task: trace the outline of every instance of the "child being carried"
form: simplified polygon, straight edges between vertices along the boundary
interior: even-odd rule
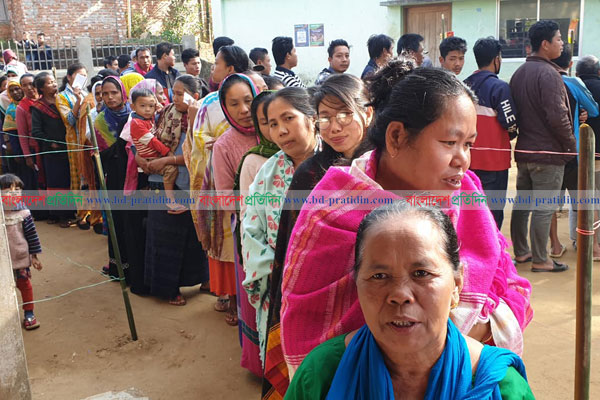
[[[130,132],[133,144],[135,147],[138,155],[146,159],[153,159],[173,154],[169,147],[163,144],[153,133],[154,122],[157,103],[154,93],[147,89],[137,89],[131,92],[132,110]],[[167,206],[173,211],[185,210],[185,207],[175,202],[174,190],[175,184],[178,174],[178,167],[175,165],[167,165],[159,172],[163,177],[163,182],[166,194],[170,201]]]

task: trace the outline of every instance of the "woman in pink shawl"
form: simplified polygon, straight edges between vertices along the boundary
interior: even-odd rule
[[[284,268],[282,287],[281,323],[283,352],[291,377],[306,355],[316,346],[332,338],[359,328],[365,323],[359,304],[352,272],[356,234],[360,222],[371,210],[340,201],[359,191],[375,205],[381,198],[399,198],[392,191],[402,190],[417,194],[433,192],[448,196],[458,192],[483,192],[478,178],[470,170],[470,148],[476,137],[476,99],[472,92],[451,74],[438,69],[418,69],[407,75],[391,88],[383,87],[371,94],[377,113],[368,137],[376,149],[355,160],[350,167],[331,167],[310,195],[325,196],[324,204],[306,204],[302,209],[292,234]],[[498,230],[488,208],[465,209],[446,202],[446,211],[455,225],[460,243],[460,258],[465,261],[465,282],[459,305],[452,311],[452,318],[459,330],[480,341],[522,353],[522,332],[532,318],[530,303],[531,283],[518,275],[507,249],[509,243]]]

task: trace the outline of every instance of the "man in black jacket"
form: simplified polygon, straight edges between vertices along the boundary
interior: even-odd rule
[[[558,70],[558,66],[551,61],[561,55],[563,46],[559,25],[553,21],[542,20],[531,26],[528,33],[532,49],[532,53],[513,75],[510,84],[511,90],[516,106],[520,132],[517,140],[516,149],[515,158],[518,167],[517,182],[517,195],[527,196],[532,191],[541,195],[543,190],[548,197],[553,198],[559,195],[562,183],[565,165],[573,156],[550,154],[544,152],[572,153],[576,151],[576,145],[573,133],[573,124],[566,89]],[[542,204],[533,210],[513,208],[511,222],[511,234],[516,262],[532,262],[531,269],[535,272],[549,271],[558,272],[568,269],[567,265],[551,260],[548,256],[547,248],[551,219],[555,210],[553,205]],[[528,226],[530,213],[532,214],[530,230]],[[531,248],[527,241],[531,237]]]

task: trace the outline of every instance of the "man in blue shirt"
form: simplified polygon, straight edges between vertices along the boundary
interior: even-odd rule
[[[156,79],[163,87],[165,91],[165,95],[172,101],[172,88],[175,82],[176,78],[180,75],[179,71],[174,68],[175,62],[175,58],[173,45],[167,42],[161,42],[156,47],[156,54],[157,62],[153,69],[145,75],[145,79]]]
[[[330,65],[322,70],[315,81],[315,86],[321,85],[330,75],[340,73],[346,72],[350,65],[350,52],[349,45],[344,39],[337,39],[330,43],[327,51],[329,56],[328,60]]]
[[[363,71],[360,78],[363,79],[376,72],[377,69],[387,64],[389,60],[393,57],[393,50],[394,40],[389,36],[383,34],[373,35],[368,39],[367,45],[370,59]]]

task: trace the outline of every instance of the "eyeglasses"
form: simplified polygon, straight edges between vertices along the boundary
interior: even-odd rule
[[[334,117],[319,117],[316,122],[319,129],[324,130],[328,129],[330,125],[332,118],[335,118],[339,124],[343,127],[349,125],[353,121],[353,117],[354,113],[350,112],[340,112]]]

